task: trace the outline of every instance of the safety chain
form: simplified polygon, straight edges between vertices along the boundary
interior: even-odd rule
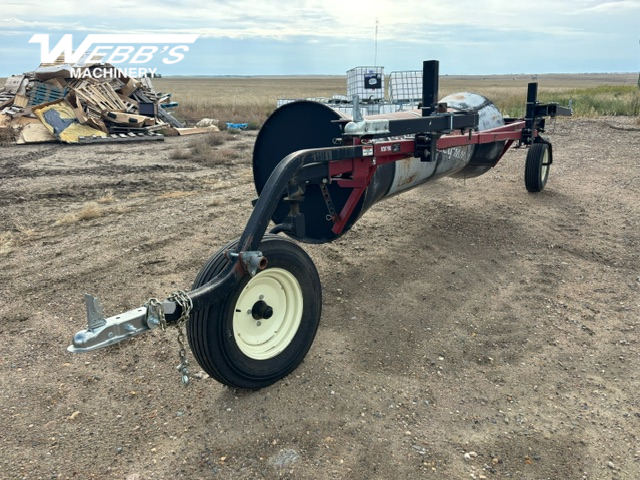
[[[182,314],[175,324],[178,331],[177,339],[179,347],[179,353],[180,363],[177,368],[181,375],[182,382],[185,386],[189,384],[190,380],[189,365],[186,355],[184,325],[189,318],[193,305],[191,298],[184,291],[180,290],[171,294],[167,299],[176,303],[181,307]],[[159,326],[162,331],[166,331],[167,324],[163,308],[160,301],[155,298],[150,298],[146,304],[148,321],[153,321],[158,322]]]
[[[182,314],[175,325],[178,330],[177,340],[179,345],[179,353],[180,363],[177,367],[177,369],[180,373],[182,382],[185,386],[189,384],[190,380],[190,374],[188,369],[189,365],[186,355],[184,325],[189,318],[193,305],[191,298],[183,290],[179,290],[172,293],[168,298],[168,300],[176,302],[181,308]]]

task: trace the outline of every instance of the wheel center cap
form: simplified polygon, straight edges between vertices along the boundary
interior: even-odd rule
[[[258,320],[271,318],[273,314],[273,310],[271,306],[270,306],[263,300],[258,300],[253,306],[251,313],[254,319]]]

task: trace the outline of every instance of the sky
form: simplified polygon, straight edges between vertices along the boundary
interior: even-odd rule
[[[40,44],[28,42],[34,34],[49,34],[51,48],[66,34],[72,34],[74,49],[90,34],[198,34],[197,40],[187,46],[182,61],[166,66],[157,55],[144,65],[166,75],[342,75],[351,68],[359,66],[384,66],[386,72],[421,69],[423,60],[439,59],[441,74],[467,74],[637,72],[640,68],[640,0],[365,0],[194,0],[152,1],[111,0],[78,2],[63,0],[3,0],[0,16],[0,78],[34,69],[40,64]],[[141,66],[122,62],[121,67]]]

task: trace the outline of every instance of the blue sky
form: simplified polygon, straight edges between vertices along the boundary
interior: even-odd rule
[[[80,44],[87,34],[115,33],[142,34],[199,34],[181,62],[168,66],[154,59],[148,65],[167,75],[253,75],[342,74],[354,66],[384,65],[386,72],[421,69],[422,60],[439,59],[441,74],[636,72],[640,67],[640,0],[455,0],[278,0],[214,0],[132,1],[116,0],[75,2],[64,0],[4,0],[0,13],[0,77],[35,69],[40,62],[40,45],[27,42],[35,34],[49,34],[53,46],[65,34],[73,34],[74,47]],[[377,21],[377,49],[375,39]]]

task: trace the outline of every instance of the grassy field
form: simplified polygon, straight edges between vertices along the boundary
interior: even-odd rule
[[[216,118],[221,122],[248,123],[255,128],[259,127],[270,113],[275,109],[277,98],[330,97],[335,94],[346,95],[346,76],[300,77],[219,77],[199,78],[179,77],[154,79],[154,84],[158,90],[171,93],[179,105],[174,111],[177,117],[192,123],[204,117]],[[640,90],[636,87],[637,78],[636,74],[552,74],[538,76],[534,79],[528,75],[462,76],[443,76],[440,80],[441,97],[454,92],[470,91],[484,95],[496,103],[505,116],[523,116],[528,81],[539,82],[539,96],[542,101],[551,101],[566,105],[572,100],[575,116],[620,115],[638,116],[640,112]]]
[[[156,89],[173,94],[173,100],[179,102],[179,107],[175,109],[176,116],[188,122],[194,122],[206,117],[219,119],[223,127],[225,122],[242,123],[249,123],[254,127],[259,127],[276,107],[276,103],[279,98],[330,97],[334,94],[346,94],[346,76],[319,76],[317,77],[221,77],[197,78],[181,77],[154,79],[153,82]]]
[[[180,104],[172,112],[190,125],[205,117],[218,119],[223,129],[227,122],[250,124],[251,128],[259,128],[267,117],[276,107],[277,100],[283,98],[330,97],[335,94],[346,95],[346,76],[294,76],[286,77],[168,77],[152,80],[157,90],[173,94],[173,100]],[[571,99],[575,116],[619,115],[640,116],[640,90],[637,86],[637,74],[596,74],[557,74],[539,75],[533,79],[530,75],[446,76],[440,77],[440,97],[454,92],[469,91],[484,95],[495,103],[505,116],[519,117],[523,115],[528,81],[539,82],[539,97],[541,101],[557,102],[566,106]],[[0,85],[4,83],[4,79],[0,79]]]

